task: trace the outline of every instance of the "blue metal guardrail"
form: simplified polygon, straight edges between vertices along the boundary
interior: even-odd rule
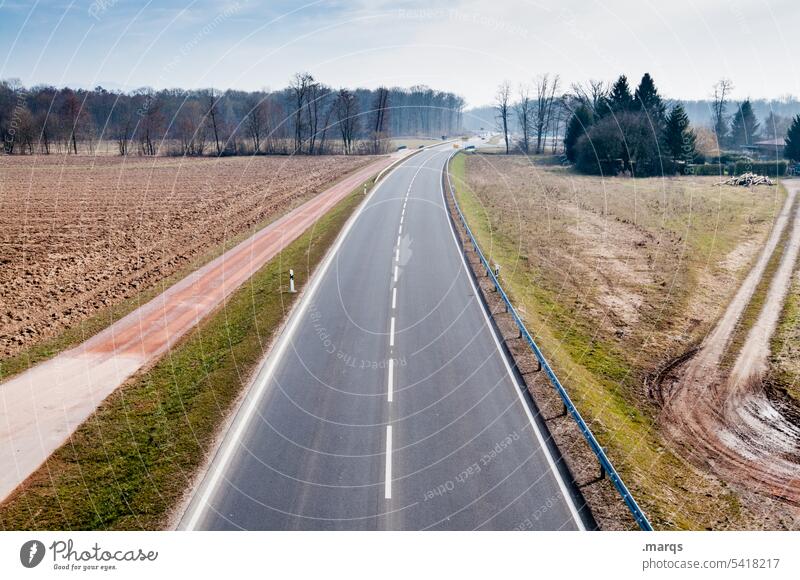
[[[559,395],[567,411],[575,421],[588,444],[597,457],[601,468],[601,474],[609,477],[637,523],[642,530],[653,531],[652,525],[633,497],[601,446],[580,414],[529,332],[499,282],[471,231],[457,201],[450,176],[449,164],[454,154],[448,158],[446,166],[448,184],[455,208],[477,255],[503,301],[507,310],[513,318],[519,330],[520,336],[524,338],[538,360],[540,369],[545,371],[551,383]]]

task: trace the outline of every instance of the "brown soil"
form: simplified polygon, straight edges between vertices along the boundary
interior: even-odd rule
[[[666,396],[663,417],[667,432],[688,457],[736,485],[788,504],[789,517],[800,517],[800,427],[797,410],[788,398],[764,385],[770,351],[770,339],[775,330],[790,284],[800,245],[800,205],[795,203],[800,184],[787,180],[788,197],[764,249],[713,331],[705,338],[697,354],[672,372],[664,386],[670,394]],[[778,268],[772,278],[760,312],[737,356],[735,363],[728,376],[719,368],[737,325],[763,276],[767,264],[775,251],[782,252]],[[767,518],[783,508],[757,500],[765,509]],[[785,247],[778,246],[784,231],[789,231]]]
[[[345,174],[372,161],[375,157],[264,157],[209,159],[132,158],[76,156],[22,157],[0,156],[0,341],[0,359],[8,357],[154,285],[228,241],[249,232],[307,200]]]

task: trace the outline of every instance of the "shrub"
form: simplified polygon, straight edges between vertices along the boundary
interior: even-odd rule
[[[726,175],[726,166],[718,163],[713,163],[711,164],[695,164],[689,166],[688,173],[699,176],[722,176]]]
[[[741,160],[736,162],[733,168],[733,175],[739,175],[750,172],[771,177],[779,177],[785,175],[788,164],[785,160],[777,161],[758,162]]]

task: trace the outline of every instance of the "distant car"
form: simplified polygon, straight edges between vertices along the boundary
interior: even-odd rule
[[[397,147],[397,151],[403,150],[407,149],[407,146],[405,145],[401,145]]]
[[[425,145],[422,145],[422,144],[418,146],[418,149],[421,149],[425,147]]]
[[[476,149],[475,145],[468,145],[464,147],[464,149],[465,151],[470,150],[474,150]]]

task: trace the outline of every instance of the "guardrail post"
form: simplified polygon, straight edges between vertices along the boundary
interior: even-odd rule
[[[606,470],[602,463],[600,463],[600,474],[599,479],[605,479],[607,474],[606,475]]]

